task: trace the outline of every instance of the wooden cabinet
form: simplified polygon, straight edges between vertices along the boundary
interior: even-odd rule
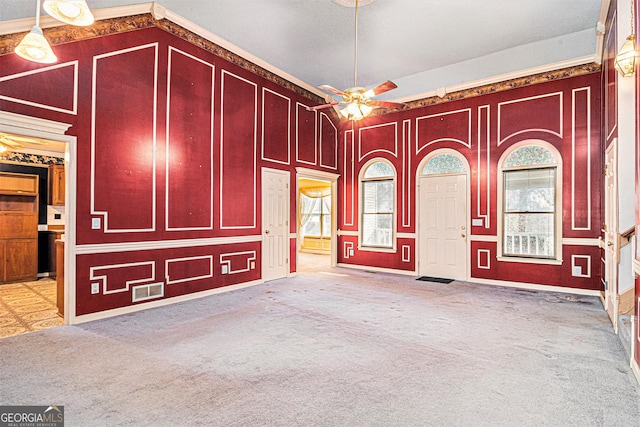
[[[0,283],[33,280],[37,280],[38,260],[38,175],[19,174],[0,172]]]
[[[49,193],[48,204],[56,206],[65,206],[65,170],[64,165],[51,165],[49,168],[49,174],[48,178],[49,182]]]

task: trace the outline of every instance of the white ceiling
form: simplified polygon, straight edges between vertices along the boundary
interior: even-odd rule
[[[390,79],[400,87],[378,98],[383,99],[405,99],[443,87],[459,85],[496,76],[569,61],[593,62],[597,41],[596,30],[603,1],[608,4],[608,0],[376,0],[371,4],[359,8],[359,42],[358,85],[369,87]],[[353,86],[354,32],[354,9],[338,5],[330,0],[160,0],[159,4],[261,59],[312,86],[327,84],[342,89]],[[0,21],[35,17],[35,0],[0,0]],[[93,10],[148,2],[132,0],[86,0]]]

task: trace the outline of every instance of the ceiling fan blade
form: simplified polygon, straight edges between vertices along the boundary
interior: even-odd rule
[[[342,96],[346,95],[345,94],[344,92],[337,89],[329,85],[320,85],[319,88],[336,94]]]
[[[324,104],[320,105],[311,107],[307,107],[305,108],[309,111],[316,111],[322,109],[331,107],[337,105],[342,104],[342,102],[332,102],[334,103]]]
[[[373,88],[368,90],[364,93],[365,97],[372,97],[380,94],[394,89],[398,87],[397,86],[396,84],[389,80]]]
[[[373,107],[389,108],[391,109],[392,108],[396,109],[403,108],[406,104],[402,103],[374,100],[368,100],[366,104]]]

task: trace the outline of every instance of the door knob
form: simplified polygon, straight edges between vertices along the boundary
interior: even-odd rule
[[[461,226],[461,229],[464,230],[465,230],[465,226]]]
[[[265,234],[269,234],[271,232],[269,230],[265,230]]]
[[[461,234],[461,237],[464,238],[467,236],[465,234]]]
[[[607,246],[613,246],[613,242],[612,241],[608,241],[607,244]]]

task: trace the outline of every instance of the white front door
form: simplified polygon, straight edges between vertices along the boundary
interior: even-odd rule
[[[288,258],[289,254],[289,184],[290,176],[288,172],[270,169],[262,169],[262,279],[266,281],[288,276],[289,268]]]
[[[441,176],[420,177],[419,184],[419,240],[419,275],[462,280],[467,280],[467,244],[466,183],[466,175],[445,175]]]
[[[605,308],[613,324],[614,330],[617,330],[618,305],[617,296],[618,241],[617,236],[617,216],[618,212],[617,207],[617,141],[615,139],[606,150],[605,165],[605,192],[604,259]]]

